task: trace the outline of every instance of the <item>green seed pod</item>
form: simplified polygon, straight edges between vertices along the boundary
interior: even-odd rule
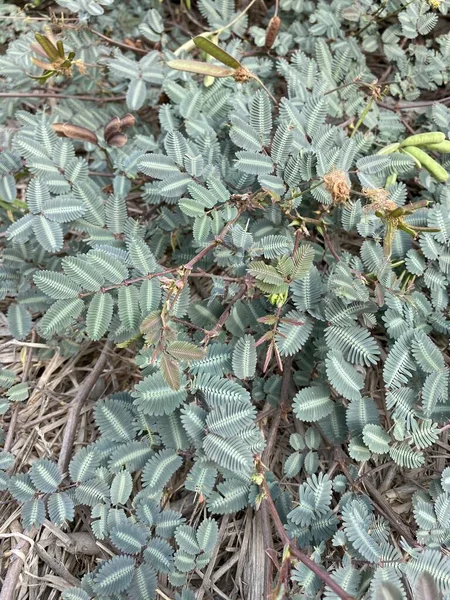
[[[35,38],[41,46],[47,55],[49,59],[53,62],[57,61],[60,58],[58,50],[48,38],[36,32]]]
[[[424,133],[411,136],[402,141],[400,145],[401,147],[418,146],[426,146],[432,144],[438,144],[445,141],[445,134],[440,132],[434,132],[430,133]]]
[[[379,155],[386,155],[390,154],[394,152],[400,147],[400,143],[393,143],[389,145],[381,149],[381,150],[376,153]]]
[[[199,48],[219,61],[223,64],[231,68],[235,69],[239,69],[242,65],[233,57],[221,48],[208,39],[204,37],[200,36],[193,37],[193,40],[195,45]]]
[[[63,42],[59,40],[56,43],[56,44],[60,58],[65,58],[65,54]]]
[[[387,177],[386,179],[385,186],[383,186],[387,189],[391,186],[395,184],[397,180],[397,173],[393,173]]]
[[[432,144],[425,146],[428,150],[437,152],[445,154],[450,154],[450,140],[446,140],[442,142],[437,144]]]
[[[405,149],[401,149],[400,152],[409,156],[414,160],[415,166],[416,168],[420,169],[422,168],[422,164],[421,163],[413,154],[408,151],[411,149],[407,148]]]
[[[438,181],[442,183],[446,182],[449,176],[446,170],[438,163],[431,157],[422,150],[418,148],[413,146],[413,147],[404,148],[404,152],[411,156],[416,160],[420,162],[423,167]]]

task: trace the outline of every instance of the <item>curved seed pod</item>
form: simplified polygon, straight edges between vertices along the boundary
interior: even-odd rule
[[[391,186],[396,183],[397,179],[397,173],[393,173],[387,177],[386,179],[385,186],[383,186],[387,189]]]
[[[122,129],[127,128],[134,126],[135,122],[135,117],[131,114],[127,114],[120,118],[120,122]]]
[[[448,140],[443,140],[445,141],[435,144],[430,144],[425,147],[429,150],[441,153],[450,154],[450,141]]]
[[[58,134],[68,138],[74,139],[78,139],[95,144],[99,142],[96,134],[90,130],[84,127],[75,125],[68,123],[54,123],[52,126],[53,130]]]
[[[128,139],[126,135],[122,133],[115,133],[107,142],[109,146],[116,147],[120,147],[124,146],[127,142],[127,138]]]
[[[412,158],[413,158],[416,168],[421,169],[422,167],[420,160],[418,160],[410,151],[409,152],[410,148],[405,148],[407,149],[401,149],[400,152],[404,154],[406,154]]]
[[[233,57],[221,48],[208,39],[202,36],[198,36],[193,39],[195,45],[202,50],[225,65],[231,68],[236,69],[240,68],[241,64]]]
[[[56,43],[56,44],[60,58],[64,58],[65,56],[63,41],[59,40]]]
[[[109,139],[117,133],[120,133],[121,129],[121,123],[119,117],[115,116],[105,125],[104,132],[104,138],[108,143]]]
[[[433,132],[431,133],[424,133],[411,136],[402,141],[400,145],[401,147],[418,146],[424,146],[432,144],[437,144],[445,141],[445,134],[440,132]]]
[[[275,16],[270,19],[266,32],[265,45],[265,49],[270,49],[273,45],[276,39],[279,30],[281,25],[281,19],[277,16]]]
[[[380,155],[386,155],[390,154],[394,152],[400,147],[400,143],[392,143],[378,151],[377,154]]]
[[[60,57],[58,51],[58,50],[48,38],[36,32],[35,38],[41,46],[47,55],[49,59],[53,62],[57,61]]]
[[[422,150],[418,148],[413,146],[413,147],[404,148],[404,152],[408,154],[420,162],[423,167],[439,182],[443,183],[447,181],[449,176],[446,170],[438,163],[431,157]]]

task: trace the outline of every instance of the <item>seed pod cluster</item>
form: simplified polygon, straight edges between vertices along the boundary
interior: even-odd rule
[[[123,133],[124,130],[134,125],[135,119],[133,115],[128,114],[121,118],[115,116],[108,122],[104,129],[104,138],[108,145],[115,147],[121,147],[125,145],[127,141],[127,135]]]
[[[415,163],[418,168],[424,167],[438,182],[443,183],[448,180],[449,175],[445,169],[433,158],[424,151],[428,150],[440,153],[450,153],[450,141],[445,139],[445,134],[441,132],[431,132],[429,133],[418,134],[410,136],[400,143],[399,147],[399,151],[409,156],[414,159]]]
[[[131,114],[127,114],[121,118],[115,116],[107,123],[104,129],[104,138],[108,145],[114,147],[121,147],[125,145],[128,138],[122,131],[135,125],[135,117]],[[98,145],[98,138],[96,133],[87,128],[69,123],[54,123],[52,126],[54,131],[60,136],[74,139],[78,139]]]

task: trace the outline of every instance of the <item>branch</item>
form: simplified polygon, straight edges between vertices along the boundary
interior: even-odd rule
[[[79,95],[61,94],[53,92],[37,92],[33,93],[25,92],[0,92],[0,97],[7,98],[33,98],[37,99],[42,98],[73,99],[83,101],[90,101],[99,103],[110,102],[120,102],[125,100],[127,96],[118,96],[102,98],[102,97]]]
[[[262,463],[269,469],[275,444],[281,419],[282,412],[285,411],[289,404],[288,398],[292,372],[293,357],[288,357],[285,363],[285,367],[283,371],[280,398],[280,402],[277,408],[267,437],[266,446],[262,455]],[[267,503],[263,503],[261,507],[263,524],[264,527],[263,532],[266,549],[265,563],[264,584],[265,598],[270,598],[273,583],[273,562],[268,553],[269,549],[273,551],[273,542],[270,533],[270,523]]]
[[[272,498],[266,479],[264,478],[262,484],[265,496],[264,501],[268,506],[271,517],[279,536],[282,541],[284,546],[288,546],[291,555],[311,570],[327,586],[342,600],[355,600],[355,598],[342,589],[340,585],[334,581],[329,573],[310,558],[299,549],[297,547],[294,541],[290,539],[284,527]]]
[[[107,341],[104,346],[100,356],[92,370],[80,386],[78,391],[70,405],[68,420],[65,427],[63,440],[61,446],[58,466],[62,473],[65,473],[71,458],[76,430],[79,423],[79,416],[83,405],[93,388],[96,382],[103,370],[105,365],[108,353],[112,346],[112,341]]]
[[[216,236],[214,240],[211,242],[196,255],[187,263],[183,266],[186,271],[191,271],[195,265],[203,259],[210,252],[218,245],[222,243],[226,235],[230,229],[239,219],[244,211],[244,209],[240,209],[235,217],[228,222],[222,230],[220,234]]]
[[[274,447],[275,445],[282,414],[288,408],[289,404],[288,395],[289,397],[289,387],[291,380],[293,360],[293,356],[287,358],[284,365],[280,395],[280,402],[277,408],[277,413],[273,419],[271,425],[267,439],[266,446],[262,455],[262,462],[269,470]]]
[[[115,46],[140,54],[147,55],[148,51],[125,43],[114,40],[99,32],[95,30],[88,28],[88,32],[89,31],[104,40]]]
[[[219,318],[216,324],[213,329],[207,332],[205,337],[202,341],[202,344],[207,345],[212,338],[217,336],[224,325],[230,313],[233,306],[246,294],[247,290],[247,286],[244,286],[233,298]]]
[[[28,553],[34,541],[33,539],[36,535],[38,530],[34,526],[31,530],[25,531],[24,535],[16,546],[12,551],[16,558],[11,559],[3,584],[0,595],[0,600],[14,600],[17,584]]]

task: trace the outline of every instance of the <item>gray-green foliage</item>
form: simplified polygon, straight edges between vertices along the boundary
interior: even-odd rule
[[[449,596],[450,567],[439,547],[450,540],[450,485],[447,471],[430,491],[419,490],[412,499],[418,547],[393,539],[389,524],[342,474],[323,473],[320,451],[325,446],[344,446],[352,479],[364,465],[392,461],[403,470],[430,466],[429,453],[449,417],[447,349],[450,322],[448,316],[448,281],[450,270],[450,186],[435,179],[404,153],[377,154],[383,148],[408,136],[403,120],[371,84],[381,73],[371,71],[371,53],[382,53],[392,97],[411,102],[425,90],[435,91],[449,76],[450,34],[425,37],[438,23],[438,11],[422,0],[375,3],[280,1],[282,25],[270,55],[244,55],[242,65],[261,78],[278,103],[257,82],[240,83],[229,77],[204,82],[199,76],[168,69],[166,63],[187,39],[178,29],[166,35],[164,4],[125,2],[136,23],[125,30],[123,7],[111,1],[59,0],[59,4],[104,31],[112,28],[118,38],[140,35],[162,49],[139,54],[107,44],[87,30],[62,29],[63,42],[87,65],[89,79],[75,67],[72,78],[55,77],[66,95],[121,94],[137,122],[122,145],[112,144],[104,125],[126,111],[121,101],[102,104],[61,97],[51,108],[32,98],[36,111],[23,111],[13,90],[35,91],[41,70],[29,61],[38,20],[23,32],[13,18],[0,34],[10,45],[0,60],[1,81],[12,94],[0,110],[2,149],[0,156],[0,215],[5,244],[0,272],[0,295],[11,302],[6,317],[12,338],[25,340],[33,328],[47,345],[67,354],[87,340],[109,339],[119,346],[133,346],[143,379],[131,390],[98,401],[93,412],[100,439],[79,450],[72,458],[67,479],[52,460],[36,459],[26,473],[8,473],[15,460],[8,452],[0,454],[0,487],[21,504],[24,527],[39,526],[47,517],[59,527],[69,526],[79,505],[91,512],[93,533],[118,554],[84,577],[81,588],[63,591],[64,600],[154,598],[159,574],[168,574],[168,582],[189,600],[188,573],[206,567],[218,542],[218,517],[260,504],[257,476],[266,439],[257,411],[280,403],[283,367],[293,359],[295,392],[289,417],[289,449],[284,459],[282,483],[271,472],[265,475],[286,530],[320,564],[333,553],[333,577],[349,594],[370,599],[406,596],[407,586],[415,586],[422,570],[430,573],[441,594]],[[199,0],[199,11],[210,29],[224,28],[218,42],[239,60],[248,49],[247,14],[228,27],[238,14],[232,0]],[[195,494],[209,514],[194,528],[178,512],[160,507],[167,488],[183,477],[182,495]],[[28,397],[28,386],[7,369],[0,371],[0,413]],[[450,109],[439,103],[424,108],[417,129],[450,133]],[[311,598],[323,588],[320,579],[299,562],[292,571],[292,585]],[[51,125],[68,122],[95,132],[98,142],[59,137]],[[265,45],[265,29],[253,25],[248,32],[257,47]],[[405,208],[400,228],[394,227],[384,211]],[[305,438],[293,431],[295,421],[307,423]],[[158,124],[144,112],[148,106],[157,114]],[[6,15],[14,16],[16,9],[7,4]],[[438,160],[448,169],[448,154]],[[157,103],[162,91],[169,100]],[[325,598],[337,597],[327,588]]]

